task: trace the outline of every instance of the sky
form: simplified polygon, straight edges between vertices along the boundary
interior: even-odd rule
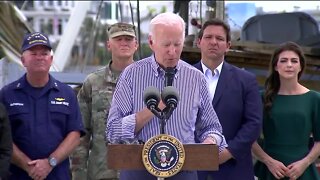
[[[294,7],[301,7],[297,10],[301,11],[304,10],[313,10],[317,9],[317,5],[320,12],[320,1],[266,1],[247,1],[225,0],[225,5],[229,4],[230,3],[244,3],[242,2],[251,3],[255,3],[256,8],[261,7],[262,7],[264,12],[273,12],[271,13],[278,12],[291,12],[295,10]],[[159,12],[162,6],[167,6],[167,11],[172,12],[173,8],[173,2],[172,0],[170,1],[140,1],[140,15],[141,17],[145,16],[148,11],[147,8],[149,6],[157,9],[157,12]],[[200,0],[193,0],[189,3],[191,4],[192,2],[194,6],[191,10],[194,16],[195,13],[199,13],[197,9],[195,9],[199,6],[195,5]],[[149,23],[145,23],[140,25],[142,30],[143,28],[143,31],[148,32]],[[242,26],[238,21],[235,25],[239,28]],[[206,2],[205,0],[202,0],[203,5],[205,6]],[[136,2],[135,4],[133,0],[131,5],[136,6]],[[203,15],[206,12],[202,11]],[[122,3],[126,2],[128,1],[122,1],[124,2]]]
[[[280,11],[278,12],[284,11],[289,12],[293,11],[295,6],[298,7],[300,7],[299,10],[305,10],[316,9],[318,5],[319,10],[320,8],[320,1],[296,1],[298,0],[292,1],[230,1],[226,0],[225,3],[225,4],[232,3],[240,3],[242,2],[255,3],[256,7],[263,7],[263,10],[267,12],[270,11]],[[146,9],[147,5],[152,6],[162,4],[165,2],[163,1],[141,1],[140,4],[140,8],[141,10]],[[195,2],[198,2],[194,0],[192,0]],[[205,3],[205,1],[202,2]]]
[[[320,1],[225,1],[225,4],[231,3],[235,3],[246,2],[255,3],[256,7],[263,7],[263,9],[265,12],[272,11],[277,11],[279,12],[284,11],[289,12],[293,11],[295,6],[300,8],[298,9],[301,10],[314,10],[318,8],[319,10],[320,8]]]

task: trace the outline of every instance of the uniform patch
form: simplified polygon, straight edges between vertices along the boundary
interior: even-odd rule
[[[66,99],[62,98],[55,98],[55,100],[60,101],[64,101]]]
[[[55,100],[51,101],[51,104],[60,105],[62,105],[69,106],[69,102],[67,102],[66,103],[65,98],[55,98]]]
[[[10,103],[10,107],[15,106],[24,106],[24,103]]]

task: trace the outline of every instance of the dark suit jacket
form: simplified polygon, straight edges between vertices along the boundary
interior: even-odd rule
[[[219,166],[219,171],[213,172],[209,172],[212,176],[214,180],[253,180],[254,176],[251,152],[252,143],[257,139],[261,131],[262,119],[262,103],[257,81],[254,75],[246,71],[224,62],[220,74],[213,101],[213,105],[222,126],[224,135],[228,144],[228,149],[234,158]],[[194,66],[203,72],[201,62],[194,65]]]
[[[12,142],[11,131],[10,124],[6,110],[2,103],[0,103],[0,179],[3,178],[5,178],[8,174],[9,167],[12,153],[12,147],[13,149]]]

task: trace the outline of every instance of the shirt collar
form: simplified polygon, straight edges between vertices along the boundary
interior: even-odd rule
[[[219,78],[223,64],[223,60],[218,66],[215,70],[214,68],[214,74],[218,76]],[[211,71],[202,61],[201,59],[201,64],[203,71],[203,72],[206,76],[208,72],[206,71],[210,71],[211,73]]]
[[[116,83],[117,80],[121,72],[118,72],[111,70],[111,66],[112,62],[111,60],[108,65],[105,68],[105,72],[104,79],[108,82],[112,82]]]
[[[15,89],[24,89],[22,88],[26,87],[27,83],[28,83],[27,81],[26,74],[20,78],[16,83]],[[53,88],[59,90],[59,88],[58,81],[49,74],[49,79],[48,83],[49,85],[49,89]]]
[[[151,57],[150,56],[151,60],[151,66],[156,76],[164,76],[165,72],[163,68],[160,67],[155,58],[155,56],[153,53]],[[177,71],[176,70],[175,78],[177,78],[179,73],[179,71],[181,67],[182,60],[180,58],[176,67]]]

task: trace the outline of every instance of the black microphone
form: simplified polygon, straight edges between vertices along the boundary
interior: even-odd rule
[[[163,102],[164,102],[167,107],[172,108],[176,108],[179,100],[179,94],[177,90],[177,89],[172,86],[165,86],[163,90],[161,96]]]
[[[177,71],[176,68],[172,67],[169,67],[165,68],[165,86],[172,86],[176,71]]]
[[[146,105],[148,109],[152,110],[156,109],[160,101],[160,93],[158,89],[152,86],[151,86],[147,88],[146,88],[143,95],[145,105]]]

